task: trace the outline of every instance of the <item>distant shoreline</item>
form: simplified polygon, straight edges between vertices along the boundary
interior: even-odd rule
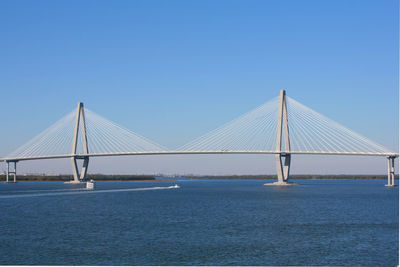
[[[95,174],[87,175],[87,180],[102,181],[158,181],[154,175],[111,175]],[[73,175],[17,175],[17,181],[20,182],[67,182],[73,180]],[[0,176],[0,181],[5,182],[6,178],[4,174]],[[13,181],[13,176],[9,176],[9,181]]]
[[[211,176],[184,176],[162,177],[151,175],[114,175],[92,174],[87,176],[87,180],[102,181],[108,181],[106,182],[115,181],[174,181],[178,178],[192,180],[258,180],[276,180],[276,175],[233,175]],[[388,176],[384,175],[291,175],[289,179],[310,180],[386,180]],[[73,175],[17,175],[17,182],[65,182],[73,180]],[[0,176],[0,182],[6,182],[5,176],[4,174]],[[8,180],[12,181],[14,177],[10,176]],[[398,174],[394,178],[399,179]]]
[[[386,180],[388,175],[290,175],[290,179],[309,180]],[[244,180],[248,179],[263,180],[276,180],[278,176],[274,175],[232,175],[228,176],[186,176],[187,179],[240,179]],[[398,179],[400,175],[395,175],[395,178]]]

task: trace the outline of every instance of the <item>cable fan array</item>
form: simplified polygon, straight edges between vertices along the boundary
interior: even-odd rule
[[[71,150],[74,132],[75,115],[75,111],[72,111],[45,130],[29,141],[8,155],[7,158],[25,158],[45,156],[52,155],[59,155],[70,154]]]
[[[167,149],[163,146],[125,128],[104,118],[85,108],[86,115],[87,131],[87,135],[89,147],[89,152],[98,154],[101,153],[107,154],[108,153],[117,153],[140,152],[149,152],[166,151]],[[77,147],[83,147],[79,143]]]
[[[322,152],[345,153],[355,153],[364,154],[373,153],[392,153],[388,149],[375,143],[367,138],[362,136],[317,112],[309,108],[289,97],[286,97],[287,102],[289,130],[290,134],[291,148],[292,151],[307,152]]]
[[[286,96],[291,152],[344,153],[356,153],[360,154],[377,153],[392,153],[391,151],[356,133],[296,101]],[[222,152],[227,151],[250,152],[276,152],[276,145],[278,118],[280,99],[276,97],[268,102],[179,148],[179,152]],[[144,152],[168,152],[166,148],[110,121],[89,110],[85,109],[87,135],[89,154],[110,154]],[[19,159],[61,155],[71,155],[71,151],[74,134],[75,120],[75,110],[61,119],[12,153],[6,158]],[[77,154],[83,154],[82,137],[81,131],[78,139]]]
[[[296,101],[290,97],[286,97],[291,152],[320,153],[366,154],[387,153],[392,153],[391,151],[356,133]],[[201,137],[181,147],[179,150],[186,151],[276,151],[277,125],[278,120],[279,98],[274,99],[248,113]],[[282,151],[286,152],[284,142],[282,142]]]
[[[181,147],[177,150],[184,151],[275,151],[279,101],[279,97],[277,97],[264,104],[215,130],[208,133]]]
[[[129,152],[150,152],[165,151],[166,148],[118,125],[85,108],[86,126],[89,154],[111,154]],[[74,135],[75,119],[75,110],[65,116],[28,142],[7,156],[7,158],[23,158],[40,157],[60,155],[70,155],[72,150],[72,144]],[[78,137],[77,154],[83,154],[82,136],[81,130]]]

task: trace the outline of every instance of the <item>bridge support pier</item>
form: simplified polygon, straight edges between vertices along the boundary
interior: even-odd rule
[[[387,157],[388,163],[388,184],[384,186],[390,187],[394,187],[395,185],[395,164],[394,166],[395,157],[393,156],[389,156]]]
[[[9,161],[6,161],[6,181],[7,183],[11,182],[9,180],[9,176],[12,175],[13,175],[13,182],[16,183],[16,182],[17,176],[16,178],[17,169],[16,167],[17,161],[11,161],[14,163],[14,167],[13,170],[10,170]]]
[[[86,176],[89,163],[89,157],[87,156],[83,156],[85,157],[72,157],[71,160],[72,165],[73,169],[73,175],[74,179],[72,183],[80,183],[86,181]],[[83,162],[83,163],[81,171],[79,173],[77,160],[82,158]]]
[[[275,155],[276,161],[277,174],[278,178],[278,183],[279,183],[283,184],[288,182],[289,177],[290,165],[291,158],[291,154],[280,153],[282,154],[277,154]]]

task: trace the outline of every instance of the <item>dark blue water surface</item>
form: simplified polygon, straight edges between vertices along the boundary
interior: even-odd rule
[[[83,185],[69,185],[61,183],[32,183],[0,184],[0,265],[299,265],[396,266],[398,262],[398,188],[384,188],[385,181],[316,181],[298,180],[299,186],[285,187],[272,187],[262,186],[265,181],[255,180],[184,180],[173,182],[98,182],[94,194],[80,190]],[[116,190],[138,188],[165,187],[175,184],[181,185],[179,189],[158,189],[142,191]]]

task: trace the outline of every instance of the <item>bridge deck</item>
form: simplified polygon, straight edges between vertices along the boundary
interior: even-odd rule
[[[28,160],[51,159],[67,158],[76,157],[80,158],[87,157],[100,157],[117,156],[150,155],[179,155],[184,154],[188,155],[215,154],[290,154],[313,155],[341,155],[364,156],[378,156],[393,157],[397,157],[400,155],[397,153],[378,153],[356,152],[343,152],[303,151],[226,151],[162,151],[138,152],[124,152],[108,153],[86,154],[66,154],[62,155],[40,156],[32,157],[0,158],[0,162],[9,161],[23,161]]]

